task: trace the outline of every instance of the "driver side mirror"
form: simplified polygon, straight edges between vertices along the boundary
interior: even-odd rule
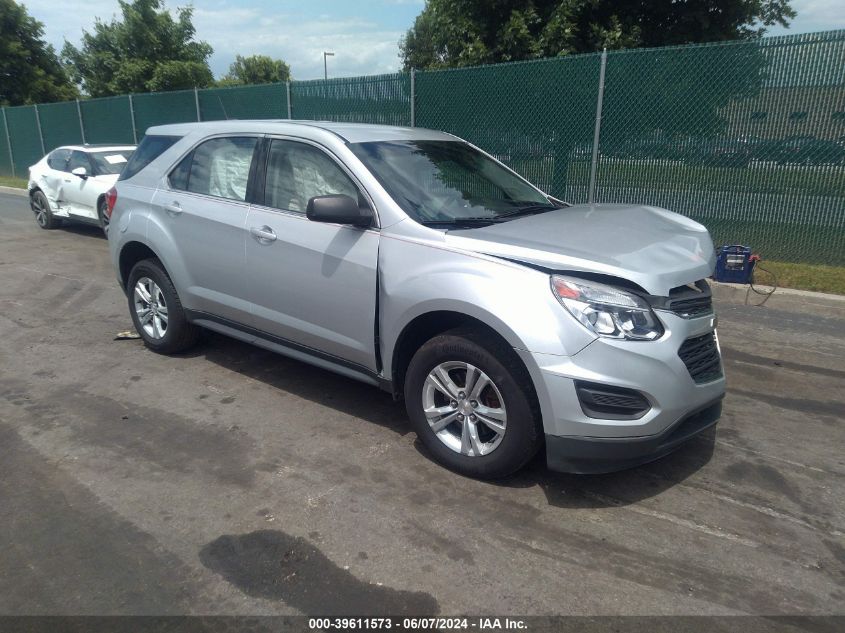
[[[71,171],[71,174],[76,176],[84,180],[88,178],[88,174],[85,167],[77,167]]]
[[[309,199],[306,209],[306,216],[311,221],[352,225],[357,227],[366,228],[371,226],[374,218],[372,210],[366,206],[360,206],[358,202],[349,196],[342,194],[332,194],[330,195],[316,196]]]

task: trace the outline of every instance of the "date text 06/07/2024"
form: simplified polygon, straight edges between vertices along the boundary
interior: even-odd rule
[[[335,630],[441,630],[445,629],[460,630],[524,630],[528,628],[524,620],[516,618],[482,617],[473,618],[459,617],[452,618],[436,617],[427,617],[405,618],[401,619],[386,617],[358,618],[310,618],[308,624],[310,630],[330,631]]]

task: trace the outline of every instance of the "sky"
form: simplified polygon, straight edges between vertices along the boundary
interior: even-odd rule
[[[290,65],[294,79],[313,79],[323,77],[323,51],[335,52],[335,56],[327,58],[329,77],[377,74],[395,72],[400,67],[398,42],[423,8],[424,0],[239,0],[193,0],[195,25],[198,39],[207,41],[214,49],[210,64],[216,78],[224,75],[236,55],[262,54],[283,59]],[[45,24],[45,37],[59,52],[65,40],[79,44],[83,30],[91,30],[95,17],[108,22],[119,12],[117,0],[87,0],[83,3],[60,0],[23,0],[30,14]],[[792,6],[799,13],[789,29],[773,28],[771,34],[799,33],[845,28],[845,7],[842,0],[792,0]],[[170,9],[189,3],[181,0],[167,0]]]

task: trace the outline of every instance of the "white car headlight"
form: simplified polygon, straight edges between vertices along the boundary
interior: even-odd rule
[[[664,331],[662,325],[646,302],[638,296],[599,283],[555,275],[551,277],[551,288],[556,297],[566,310],[590,331],[600,336],[619,339],[640,340],[654,340],[660,337]]]

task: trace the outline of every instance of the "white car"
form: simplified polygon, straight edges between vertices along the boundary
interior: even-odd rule
[[[39,226],[45,229],[57,228],[65,219],[99,225],[107,235],[109,219],[106,213],[106,194],[114,186],[123,167],[135,149],[135,145],[69,145],[55,149],[29,168],[29,179],[28,188],[31,206]]]

